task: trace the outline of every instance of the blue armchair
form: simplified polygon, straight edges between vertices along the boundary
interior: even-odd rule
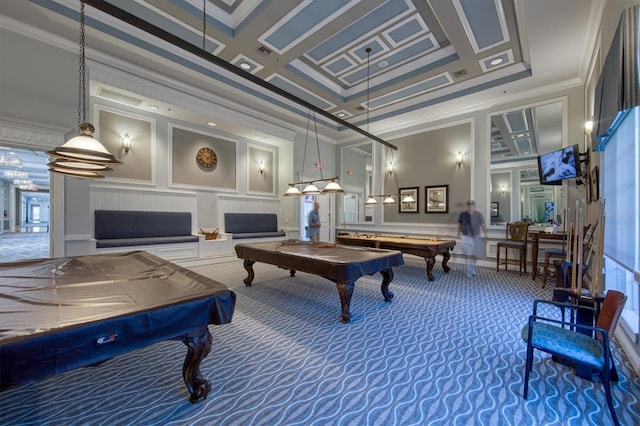
[[[610,338],[613,334],[627,298],[625,294],[610,289],[606,295],[599,313],[590,307],[572,304],[538,300],[534,301],[533,313],[529,318],[528,324],[522,329],[522,337],[527,343],[527,349],[523,397],[527,400],[529,375],[532,369],[534,348],[546,352],[571,362],[592,372],[598,372],[602,377],[607,402],[614,424],[618,425],[619,421],[614,410],[610,384],[611,379],[617,380],[617,376],[610,348]],[[595,327],[565,320],[564,313],[564,308],[575,309],[586,309],[594,311],[597,316]],[[547,304],[562,308],[563,315],[561,320],[537,316],[539,304]]]

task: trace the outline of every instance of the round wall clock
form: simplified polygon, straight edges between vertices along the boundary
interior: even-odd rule
[[[206,168],[211,168],[216,165],[217,161],[217,157],[215,153],[212,149],[204,147],[198,150],[196,158],[198,163],[202,166]]]

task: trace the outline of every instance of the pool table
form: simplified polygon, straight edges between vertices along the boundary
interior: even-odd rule
[[[352,246],[371,247],[394,250],[398,250],[404,253],[419,256],[425,258],[426,264],[426,271],[429,282],[434,280],[433,270],[436,255],[442,255],[442,266],[445,273],[450,271],[448,264],[450,257],[450,253],[454,248],[456,244],[455,240],[430,238],[422,238],[399,236],[390,236],[380,235],[362,234],[360,235],[342,235],[337,237],[337,240],[340,244]]]
[[[143,251],[135,252],[33,260],[0,264],[0,390],[17,385],[30,383],[77,368],[97,364],[119,355],[165,340],[181,340],[187,347],[187,353],[183,366],[183,377],[193,403],[205,399],[212,386],[200,371],[200,363],[211,351],[212,337],[207,325],[231,323],[236,297],[234,292],[222,284]]]
[[[371,248],[344,247],[333,244],[308,242],[296,240],[287,241],[238,244],[234,247],[238,258],[243,259],[243,263],[248,275],[244,282],[246,286],[251,286],[254,278],[253,263],[258,262],[271,264],[290,271],[290,277],[295,276],[296,270],[324,277],[336,284],[340,296],[342,313],[342,323],[350,323],[351,315],[349,309],[355,283],[361,276],[374,274],[380,272],[383,277],[381,291],[386,302],[390,302],[393,297],[393,293],[388,288],[393,278],[393,272],[392,267],[404,264],[401,252]]]

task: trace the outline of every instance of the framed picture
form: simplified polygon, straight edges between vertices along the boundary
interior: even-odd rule
[[[399,193],[400,199],[398,203],[399,213],[418,213],[419,200],[418,197],[419,191],[419,187],[407,187],[405,188],[399,188]],[[408,195],[410,195],[416,202],[403,203],[402,199]]]
[[[590,182],[591,200],[596,202],[599,198],[599,172],[597,164],[591,171],[590,176]]]
[[[448,206],[449,202],[448,191],[448,185],[440,185],[438,186],[425,186],[425,199],[426,213],[448,213]]]
[[[499,203],[497,202],[491,202],[490,205],[490,216],[493,217],[498,217],[499,215]]]

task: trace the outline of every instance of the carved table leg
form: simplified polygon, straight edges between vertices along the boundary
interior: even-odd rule
[[[392,268],[388,268],[380,271],[380,272],[383,277],[383,279],[381,287],[381,291],[383,295],[386,302],[390,302],[394,296],[392,292],[388,289],[389,285],[393,279],[394,275]]]
[[[440,253],[441,254],[443,258],[442,262],[442,266],[445,273],[447,273],[452,269],[448,266],[448,262],[451,256],[450,253],[449,249],[447,249]]]
[[[435,264],[435,256],[433,257],[429,257],[425,259],[426,261],[426,269],[429,282],[434,280],[433,269],[433,268]]]
[[[336,281],[337,288],[340,296],[342,312],[342,323],[349,323],[351,315],[349,309],[354,287],[355,281],[346,282],[348,281]]]
[[[200,369],[200,363],[210,352],[212,344],[212,337],[207,326],[185,335],[184,343],[188,349],[183,366],[183,376],[186,386],[190,393],[190,402],[194,403],[205,399],[211,389],[211,385],[208,379],[201,374]]]
[[[251,284],[254,278],[253,263],[254,265],[255,261],[245,260],[244,259],[243,265],[245,269],[248,273],[248,277],[244,279],[244,282],[246,286],[251,286]]]

